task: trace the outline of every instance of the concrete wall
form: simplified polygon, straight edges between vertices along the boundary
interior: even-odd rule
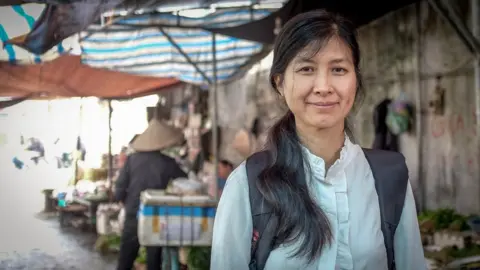
[[[421,24],[420,41],[421,58],[420,66],[422,107],[420,108],[423,126],[423,158],[420,162],[422,170],[422,175],[426,188],[426,208],[455,207],[460,211],[468,213],[480,210],[479,197],[480,189],[477,157],[479,153],[476,141],[473,72],[472,56],[450,26],[425,3],[421,3],[419,20]],[[418,70],[415,48],[417,44],[415,6],[411,6],[387,16],[359,30],[359,37],[363,55],[362,70],[365,80],[366,99],[356,119],[356,133],[362,145],[369,146],[373,139],[372,110],[374,105],[386,97],[395,98],[402,90],[415,105],[415,93],[418,89],[415,79],[415,74]],[[405,155],[409,166],[412,185],[419,197],[418,164],[418,141],[414,133],[401,136],[402,151]],[[428,103],[434,98],[434,89],[439,85],[446,90],[446,105],[444,115],[435,115]],[[469,19],[468,1],[458,1],[458,7],[465,16],[467,24]],[[437,76],[442,76],[439,82]]]
[[[463,212],[468,213],[480,211],[480,190],[478,158],[479,148],[476,142],[475,125],[475,117],[472,56],[450,26],[424,2],[421,6],[419,15],[421,25],[420,40],[421,57],[420,62],[422,107],[415,110],[420,109],[423,124],[423,160],[418,160],[418,141],[415,132],[401,136],[402,151],[406,157],[410,172],[411,182],[420,203],[418,169],[420,163],[422,170],[421,176],[426,186],[426,208],[454,207]],[[386,16],[359,30],[359,40],[363,54],[362,65],[366,96],[362,106],[353,118],[355,138],[362,146],[370,146],[374,139],[372,117],[373,107],[384,98],[396,98],[400,92],[404,92],[409,100],[414,104],[418,89],[415,77],[418,67],[415,49],[417,44],[415,6],[411,6]],[[267,65],[260,63],[243,81],[223,87],[220,96],[222,125],[232,130],[236,130],[247,121],[246,111],[234,110],[235,117],[229,117],[233,113],[230,108],[238,108],[239,95],[248,100],[242,110],[254,104],[266,130],[281,111],[268,83]],[[437,83],[436,76],[441,76],[440,85],[446,89],[446,109],[444,115],[434,115],[429,106]],[[242,161],[228,148],[230,138],[224,137],[225,149],[223,155],[237,162]],[[462,0],[457,2],[459,9],[469,21],[468,1]],[[227,98],[233,94],[236,98]]]

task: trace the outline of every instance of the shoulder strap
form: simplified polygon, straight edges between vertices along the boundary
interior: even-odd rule
[[[269,153],[266,151],[262,151],[254,154],[246,160],[246,164],[247,176],[249,184],[249,194],[251,209],[253,228],[251,258],[249,266],[249,270],[263,270],[271,250],[274,243],[276,228],[278,222],[277,218],[274,214],[272,208],[264,199],[257,187],[257,180],[259,175],[268,164],[270,159]]]
[[[387,253],[388,265],[388,270],[395,270],[394,245],[394,237],[396,229],[399,223],[403,208],[408,181],[408,169],[406,165],[404,156],[401,153],[374,149],[363,149],[366,158],[371,168],[372,173],[375,180],[375,186],[378,196],[382,223],[381,228],[383,233],[385,245]]]
[[[403,208],[408,180],[408,169],[406,165],[404,156],[400,153],[388,151],[367,149],[363,149],[367,160],[371,168],[373,176],[375,180],[375,186],[378,196],[382,223],[381,227],[384,239],[387,255],[389,270],[395,270],[394,247],[394,237],[396,229],[399,223]],[[266,203],[257,187],[257,180],[259,175],[269,162],[270,157],[267,151],[256,153],[246,160],[246,164],[247,176],[249,184],[249,193],[253,227],[251,260],[249,267],[250,270],[263,270],[274,243],[276,227],[278,223],[276,215],[274,215],[272,207]]]

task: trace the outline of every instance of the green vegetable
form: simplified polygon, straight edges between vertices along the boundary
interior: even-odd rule
[[[460,249],[456,248],[452,248],[449,253],[452,257],[457,258],[455,259],[480,255],[480,246],[476,245],[471,246],[473,247]]]
[[[474,245],[461,249],[456,248],[458,247],[445,247],[439,251],[425,251],[425,257],[435,260],[440,266],[444,266],[454,261],[455,260],[470,257],[476,256],[480,255],[480,245]]]
[[[95,250],[103,254],[105,254],[113,250],[118,250],[121,242],[121,238],[119,236],[115,235],[103,235],[98,237],[96,242],[95,245]]]
[[[188,249],[187,265],[189,270],[209,270],[210,264],[211,248],[209,247],[192,247]]]
[[[143,247],[141,247],[139,251],[138,255],[136,259],[136,262],[140,264],[146,264],[147,259],[146,258],[146,249]]]

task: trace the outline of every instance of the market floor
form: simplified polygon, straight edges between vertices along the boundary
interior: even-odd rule
[[[61,229],[56,218],[39,218],[37,214],[43,207],[42,197],[40,193],[42,183],[41,179],[51,179],[61,175],[62,171],[55,171],[46,167],[31,168],[24,171],[14,170],[10,164],[0,161],[0,269],[26,269],[30,270],[43,269],[79,269],[106,270],[115,269],[115,256],[103,257],[94,251],[95,235],[82,232],[72,228]]]

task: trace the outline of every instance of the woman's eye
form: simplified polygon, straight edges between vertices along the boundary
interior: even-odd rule
[[[338,67],[334,68],[333,67],[332,72],[335,74],[344,74],[346,73],[346,69]]]
[[[314,68],[310,67],[303,67],[299,69],[299,72],[308,73],[313,72],[314,70]]]

